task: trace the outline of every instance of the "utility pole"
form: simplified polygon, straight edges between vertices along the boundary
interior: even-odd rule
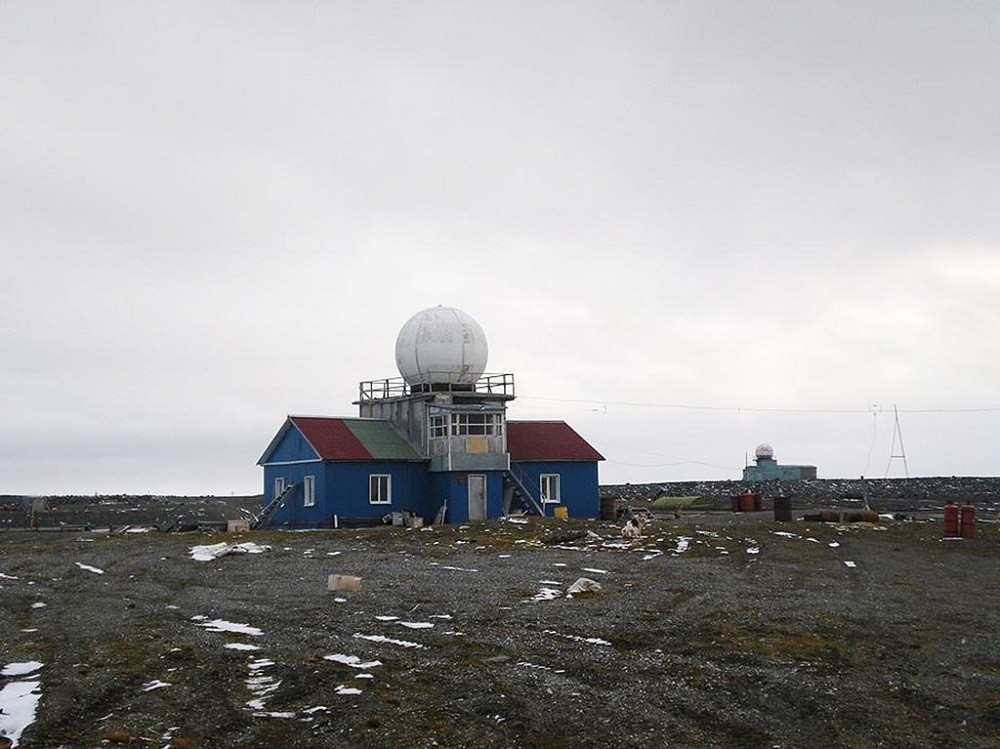
[[[905,448],[903,444],[901,429],[898,416],[898,410],[896,404],[893,405],[894,415],[894,427],[889,461],[887,465],[884,479],[888,477],[889,470],[894,459],[901,459],[904,467],[905,477],[909,478],[908,466],[906,461]],[[899,444],[899,454],[896,453],[896,445],[897,437]]]

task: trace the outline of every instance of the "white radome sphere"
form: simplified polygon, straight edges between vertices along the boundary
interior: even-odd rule
[[[756,447],[755,456],[757,460],[764,459],[774,459],[774,449],[770,444],[762,443]]]
[[[438,306],[419,311],[405,323],[398,335],[395,348],[396,361],[399,372],[410,386],[444,383],[474,385],[485,370],[488,357],[488,344],[483,330],[473,318],[460,310],[450,307]]]

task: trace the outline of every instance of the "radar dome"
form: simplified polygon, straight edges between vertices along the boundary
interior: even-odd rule
[[[395,349],[397,368],[409,386],[432,386],[438,384],[474,386],[485,370],[488,356],[488,344],[483,330],[473,318],[460,310],[451,307],[437,306],[420,311],[407,321],[398,334]]]
[[[762,443],[756,447],[755,456],[757,460],[766,459],[774,459],[774,449],[770,444]]]

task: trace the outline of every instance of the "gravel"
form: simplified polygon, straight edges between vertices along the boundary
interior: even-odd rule
[[[688,513],[682,519],[656,520],[632,543],[610,522],[540,520],[407,530],[402,528],[290,533],[0,533],[0,667],[38,660],[41,701],[16,746],[297,747],[1000,747],[1000,573],[997,525],[981,522],[977,538],[945,542],[938,522],[835,525],[773,522],[771,514]],[[189,552],[196,545],[251,542],[270,549],[194,562]],[[361,587],[355,592],[326,590],[329,574],[358,575]],[[568,598],[566,591],[580,577],[599,582],[600,590]],[[0,688],[26,677],[2,676]]]

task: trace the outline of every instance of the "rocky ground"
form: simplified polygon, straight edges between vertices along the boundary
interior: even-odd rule
[[[534,520],[415,530],[396,528],[302,533],[10,532],[0,533],[0,670],[0,708],[18,684],[37,683],[35,718],[16,743],[23,747],[588,747],[1000,747],[1000,526],[981,521],[976,539],[942,541],[939,520],[843,525],[774,522],[770,512],[737,515],[719,512],[657,520],[631,542],[610,522]],[[195,545],[250,541],[270,549],[198,563],[189,556]],[[357,592],[328,592],[327,577],[336,573],[361,577]],[[581,576],[599,582],[601,591],[569,598],[565,592]]]

